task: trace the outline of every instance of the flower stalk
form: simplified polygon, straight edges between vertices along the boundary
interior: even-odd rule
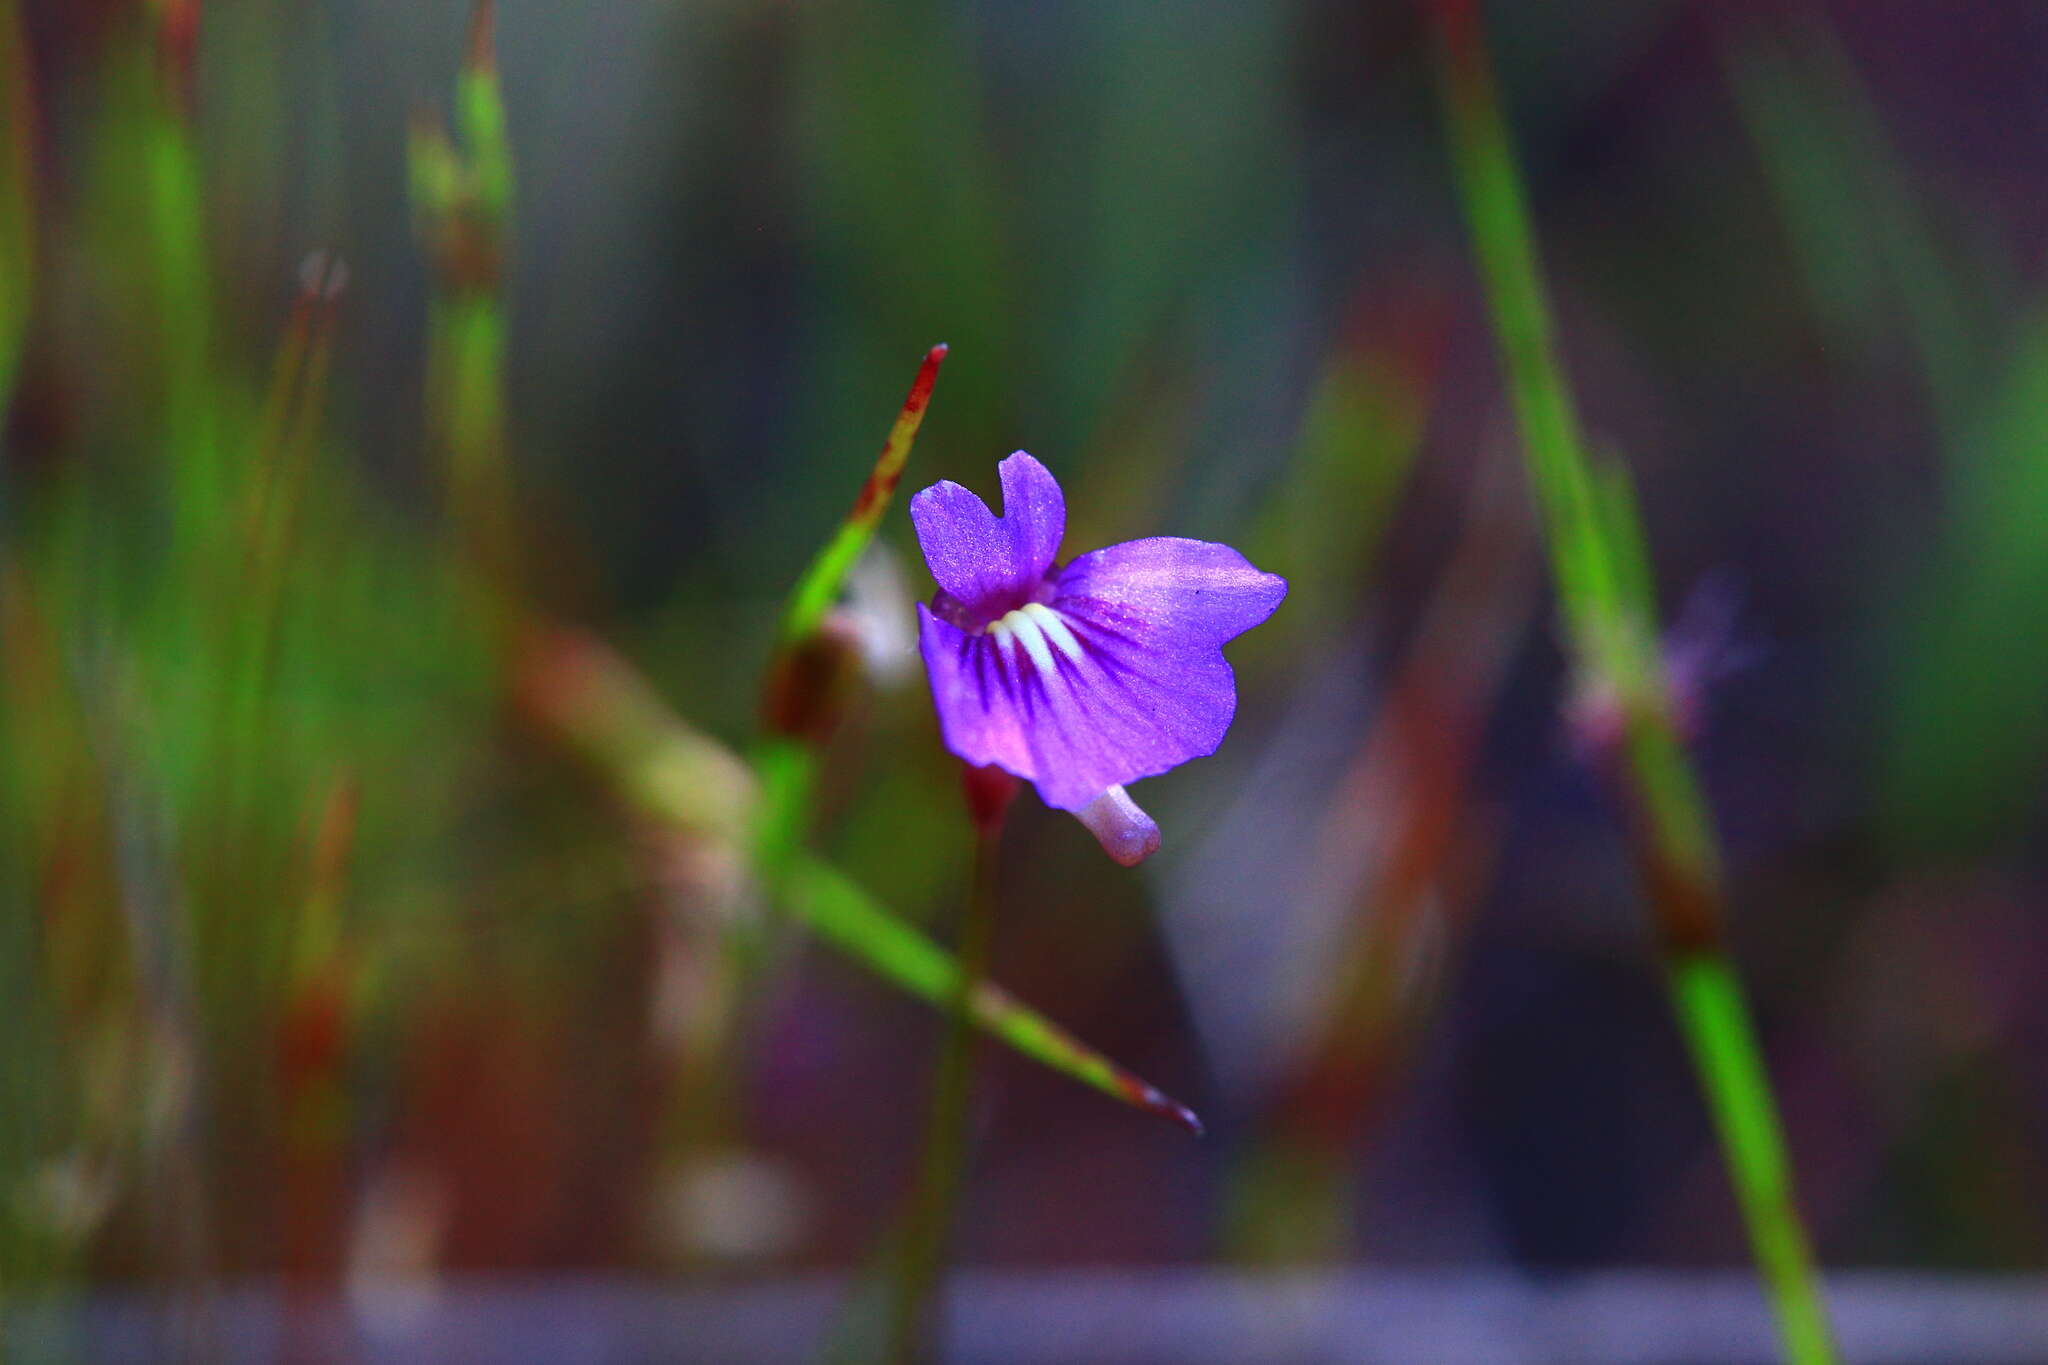
[[[1488,59],[1476,0],[1434,0],[1441,74],[1458,188],[1476,249],[1533,488],[1540,504],[1559,602],[1582,673],[1618,700],[1623,720],[1620,743],[1608,766],[1628,813],[1632,845],[1658,932],[1673,1009],[1703,1087],[1761,1276],[1772,1301],[1786,1358],[1797,1365],[1832,1365],[1834,1349],[1807,1236],[1795,1204],[1778,1111],[1723,935],[1724,893],[1718,841],[1677,727],[1668,680],[1657,650],[1640,525],[1627,484],[1619,471],[1599,471],[1587,457],[1553,339],[1528,214]]]
[[[909,1210],[892,1285],[887,1362],[911,1362],[931,1358],[935,1321],[935,1297],[967,1169],[974,1054],[974,997],[986,972],[995,919],[997,860],[1006,813],[1020,783],[996,767],[965,765],[962,770],[963,792],[975,836],[972,879],[959,937],[959,971],[949,1002],[947,1024],[936,1065],[918,1185]]]

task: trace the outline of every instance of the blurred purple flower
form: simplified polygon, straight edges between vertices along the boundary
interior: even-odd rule
[[[1732,573],[1717,568],[1704,575],[1689,592],[1674,623],[1665,634],[1661,652],[1672,723],[1683,742],[1697,742],[1705,728],[1713,689],[1721,682],[1756,665],[1766,654],[1764,647],[1743,637],[1739,627],[1743,593]],[[1619,748],[1625,737],[1627,719],[1621,698],[1606,680],[1583,681],[1565,707],[1567,729],[1579,759],[1593,765]]]
[[[1157,827],[1122,791],[1122,785],[1216,751],[1236,709],[1234,676],[1220,649],[1224,643],[1268,618],[1288,588],[1225,545],[1180,538],[1149,538],[1096,550],[1054,569],[1066,519],[1062,491],[1044,466],[1021,450],[999,464],[1004,515],[995,517],[979,497],[950,480],[925,488],[909,504],[924,555],[941,591],[919,611],[921,644],[946,745],[968,763],[997,766],[1034,783],[1048,806],[1076,812],[1118,862],[1136,863],[1158,847]]]

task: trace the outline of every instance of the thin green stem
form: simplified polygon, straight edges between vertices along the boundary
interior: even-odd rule
[[[1668,687],[1656,646],[1644,541],[1626,480],[1618,469],[1598,477],[1586,453],[1554,340],[1529,214],[1489,62],[1476,0],[1432,0],[1441,41],[1442,81],[1458,187],[1477,253],[1508,386],[1521,430],[1528,474],[1540,504],[1562,612],[1582,675],[1611,692],[1624,708],[1625,732],[1613,770],[1627,814],[1649,906],[1657,920],[1673,1002],[1709,1104],[1761,1274],[1771,1297],[1787,1358],[1797,1365],[1831,1365],[1834,1355],[1807,1237],[1796,1212],[1775,1101],[1756,1049],[1747,1010],[1722,942],[1723,897],[1719,849],[1709,814],[1673,719]]]
[[[958,955],[961,968],[949,1005],[947,1025],[936,1064],[918,1187],[909,1211],[893,1280],[885,1361],[898,1365],[930,1358],[935,1314],[934,1300],[967,1167],[969,1116],[975,1045],[974,991],[986,973],[994,922],[996,866],[1001,824],[999,819],[978,830],[971,887],[961,929]]]
[[[755,824],[753,853],[754,865],[766,877],[775,878],[801,854],[808,826],[816,777],[817,760],[814,749],[802,740],[790,736],[769,735],[756,742],[750,757],[761,791]]]
[[[4,417],[12,398],[15,374],[25,340],[36,275],[36,223],[37,187],[32,149],[36,103],[28,49],[15,0],[0,0],[0,91],[0,162],[0,417]]]
[[[1726,957],[1717,953],[1679,956],[1668,964],[1668,978],[1675,1011],[1702,1083],[1739,1200],[1753,1250],[1774,1306],[1787,1359],[1802,1365],[1821,1365],[1834,1359],[1829,1323],[1814,1274],[1807,1234],[1796,1209],[1787,1154],[1777,1110],[1740,985]]]
[[[432,365],[438,382],[437,411],[452,512],[462,541],[471,558],[495,585],[510,587],[516,570],[511,486],[506,462],[503,387],[505,336],[502,304],[494,289],[447,283],[431,314]]]
[[[1492,320],[1545,525],[1546,540],[1562,603],[1575,629],[1582,629],[1617,600],[1607,559],[1600,553],[1595,491],[1583,450],[1579,428],[1552,336],[1552,327],[1533,248],[1533,233],[1474,14],[1467,4],[1446,0],[1438,6],[1444,29],[1444,83],[1458,185],[1479,259]]]

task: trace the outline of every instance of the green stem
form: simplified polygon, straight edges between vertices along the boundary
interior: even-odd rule
[[[749,757],[761,787],[753,834],[752,865],[769,881],[781,875],[801,854],[808,829],[816,780],[817,758],[812,747],[799,738],[772,734],[758,741]]]
[[[16,371],[25,340],[36,279],[36,220],[37,190],[33,154],[35,91],[24,30],[15,0],[0,0],[0,91],[0,174],[0,418],[4,418],[11,401]]]
[[[975,1043],[974,988],[985,975],[994,922],[995,870],[1001,825],[998,820],[978,831],[973,876],[959,943],[960,973],[949,1004],[948,1020],[936,1067],[918,1188],[909,1211],[892,1287],[888,1344],[882,1359],[896,1365],[930,1359],[935,1297],[967,1164],[969,1116]]]
[[[1806,1235],[1796,1213],[1775,1101],[1756,1049],[1747,1009],[1721,944],[1722,894],[1719,848],[1703,797],[1676,728],[1655,637],[1640,523],[1619,470],[1603,484],[1585,453],[1570,392],[1558,359],[1527,204],[1500,107],[1476,0],[1432,0],[1441,42],[1442,82],[1458,187],[1477,253],[1507,382],[1523,439],[1527,470],[1541,507],[1560,605],[1582,675],[1611,689],[1626,711],[1626,731],[1615,772],[1663,949],[1673,1003],[1709,1103],[1758,1266],[1772,1299],[1788,1360],[1798,1365],[1831,1365],[1834,1355]]]
[[[506,459],[506,428],[503,387],[505,341],[503,308],[495,288],[448,280],[431,313],[432,364],[437,381],[436,412],[451,510],[464,548],[494,586],[511,588],[517,571],[512,490]]]
[[[1583,452],[1578,423],[1552,339],[1552,326],[1533,249],[1534,236],[1474,12],[1460,0],[1437,0],[1444,36],[1444,88],[1458,186],[1478,256],[1491,317],[1545,526],[1546,540],[1562,604],[1575,630],[1615,602],[1610,565],[1596,540],[1595,490]]]
[[[1834,1359],[1830,1328],[1815,1276],[1807,1236],[1794,1202],[1791,1176],[1780,1121],[1740,986],[1726,956],[1717,952],[1677,956],[1668,965],[1668,980],[1676,1015],[1703,1086],[1749,1234],[1751,1245],[1776,1313],[1786,1358],[1798,1365],[1826,1365]]]

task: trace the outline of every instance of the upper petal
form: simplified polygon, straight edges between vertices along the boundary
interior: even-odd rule
[[[1154,654],[1175,656],[1213,653],[1218,646],[1270,617],[1288,591],[1285,579],[1259,570],[1230,546],[1185,538],[1159,537],[1121,543],[1080,556],[1064,569],[1055,587],[1054,602],[1064,613],[1090,620],[1144,642]]]
[[[1026,452],[1017,451],[999,465],[1004,514],[997,518],[977,495],[958,484],[946,480],[922,490],[911,499],[910,512],[926,560],[935,581],[978,620],[988,621],[1032,599],[1057,553],[1064,531],[1064,501],[1057,482],[1046,468]]]

